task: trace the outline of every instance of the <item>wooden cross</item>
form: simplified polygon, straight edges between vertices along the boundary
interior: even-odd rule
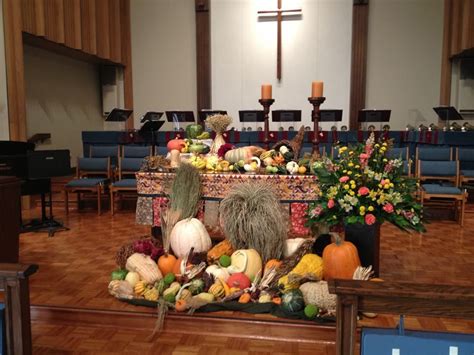
[[[302,9],[294,9],[282,10],[282,0],[278,0],[278,6],[277,10],[266,10],[258,11],[258,15],[272,14],[276,14],[277,26],[277,79],[281,81],[282,63],[282,29],[283,13],[289,13],[290,16],[301,14]]]

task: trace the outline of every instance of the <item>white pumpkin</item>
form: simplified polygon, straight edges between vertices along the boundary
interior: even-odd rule
[[[263,268],[262,264],[262,260],[258,252],[254,249],[242,249],[234,252],[231,256],[231,265],[226,270],[231,274],[242,272],[252,281],[254,280],[255,276],[260,275]]]
[[[194,252],[198,253],[202,252],[206,252],[210,249],[212,245],[210,237],[205,227],[202,222],[195,218],[180,220],[174,227],[170,236],[170,244],[175,256],[183,258],[188,254],[191,248],[194,248]]]
[[[292,238],[286,240],[286,245],[284,249],[284,257],[286,258],[292,255],[302,244],[305,240],[304,238]]]
[[[207,273],[214,276],[215,279],[221,278],[222,279],[225,281],[230,277],[228,270],[225,268],[220,267],[219,265],[214,264],[209,266],[208,266],[205,271]]]

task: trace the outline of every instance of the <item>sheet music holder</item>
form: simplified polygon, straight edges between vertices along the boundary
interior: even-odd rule
[[[110,122],[125,122],[130,116],[133,111],[134,110],[122,109],[114,108],[108,115],[105,120],[105,121]]]
[[[240,110],[239,113],[239,121],[242,122],[264,122],[264,115],[263,110]]]
[[[175,120],[178,122],[195,122],[194,112],[192,111],[166,111],[166,115],[168,123],[169,122],[174,122]]]
[[[276,110],[272,111],[272,122],[294,122],[301,121],[301,110]]]
[[[372,123],[389,122],[391,113],[391,110],[384,110],[368,109],[364,109],[359,111],[358,120],[359,123],[366,123],[370,122]]]
[[[149,111],[145,113],[145,114],[141,119],[140,123],[143,123],[151,121],[159,121],[161,117],[162,117],[164,113],[163,112],[159,112]]]
[[[338,122],[342,121],[343,110],[341,109],[322,109],[324,110],[320,110],[320,117],[319,122]]]
[[[202,122],[206,120],[207,118],[207,117],[219,114],[222,115],[227,115],[227,111],[223,110],[200,110],[198,113],[199,120]]]
[[[433,107],[434,112],[435,111],[438,116],[440,120],[445,121],[459,120],[463,120],[463,118],[456,108],[452,106],[441,106],[437,107]]]

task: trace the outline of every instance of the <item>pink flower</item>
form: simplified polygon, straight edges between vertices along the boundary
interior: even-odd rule
[[[314,218],[315,217],[319,216],[321,214],[323,210],[321,206],[318,206],[314,208],[314,209],[310,211],[310,217]]]
[[[346,182],[350,179],[349,176],[343,176],[338,180],[342,183],[345,183]]]
[[[366,187],[365,186],[360,188],[359,187],[358,194],[361,194],[359,195],[364,196],[368,194],[369,194],[370,190]]]
[[[327,207],[329,208],[333,208],[335,205],[335,203],[333,199],[329,199],[331,200],[328,200]]]
[[[376,217],[372,214],[366,214],[365,217],[365,223],[368,225],[373,225],[376,221]]]
[[[394,208],[392,204],[391,203],[387,203],[383,206],[383,210],[388,213],[392,213],[394,212]]]
[[[361,153],[359,156],[359,157],[361,161],[363,160],[367,160],[369,157],[369,155],[364,153]]]

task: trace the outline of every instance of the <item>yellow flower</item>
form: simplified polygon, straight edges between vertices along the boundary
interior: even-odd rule
[[[366,209],[366,207],[364,206],[360,206],[359,210],[360,208],[360,211],[365,211]]]
[[[385,183],[390,183],[390,180],[389,179],[385,179]]]
[[[378,187],[381,188],[384,186],[382,184],[378,184]]]
[[[350,180],[350,183],[351,185],[355,185],[355,181],[354,180]]]
[[[387,143],[385,142],[382,144],[385,148],[387,145]]]
[[[394,186],[394,185],[395,184],[391,183],[389,184],[392,189]]]
[[[384,187],[384,189],[389,189],[390,188],[390,184],[385,184]]]
[[[385,147],[381,147],[380,150],[382,152],[386,151],[387,148]]]
[[[353,151],[348,151],[350,152],[347,154],[352,155],[355,153]]]
[[[360,168],[360,165],[356,165],[355,168],[358,169]]]
[[[341,153],[347,150],[348,148],[345,146],[339,148],[339,153]]]
[[[352,171],[347,171],[347,175],[352,175]]]
[[[355,194],[356,193],[352,190],[350,190],[349,193],[349,195],[354,196]]]
[[[369,206],[368,209],[368,211],[374,211],[374,207],[373,206]]]
[[[365,214],[365,211],[361,211],[360,214],[362,216],[366,215]]]
[[[378,144],[379,143],[375,144],[375,146],[373,147],[378,148],[381,146]]]
[[[349,167],[353,167],[355,165],[351,162],[349,162],[348,165]]]
[[[349,185],[347,184],[346,184],[342,187],[347,190],[349,189]]]
[[[388,159],[384,158],[383,161],[384,162],[388,162]]]
[[[347,173],[347,170],[343,170],[343,173]]]

